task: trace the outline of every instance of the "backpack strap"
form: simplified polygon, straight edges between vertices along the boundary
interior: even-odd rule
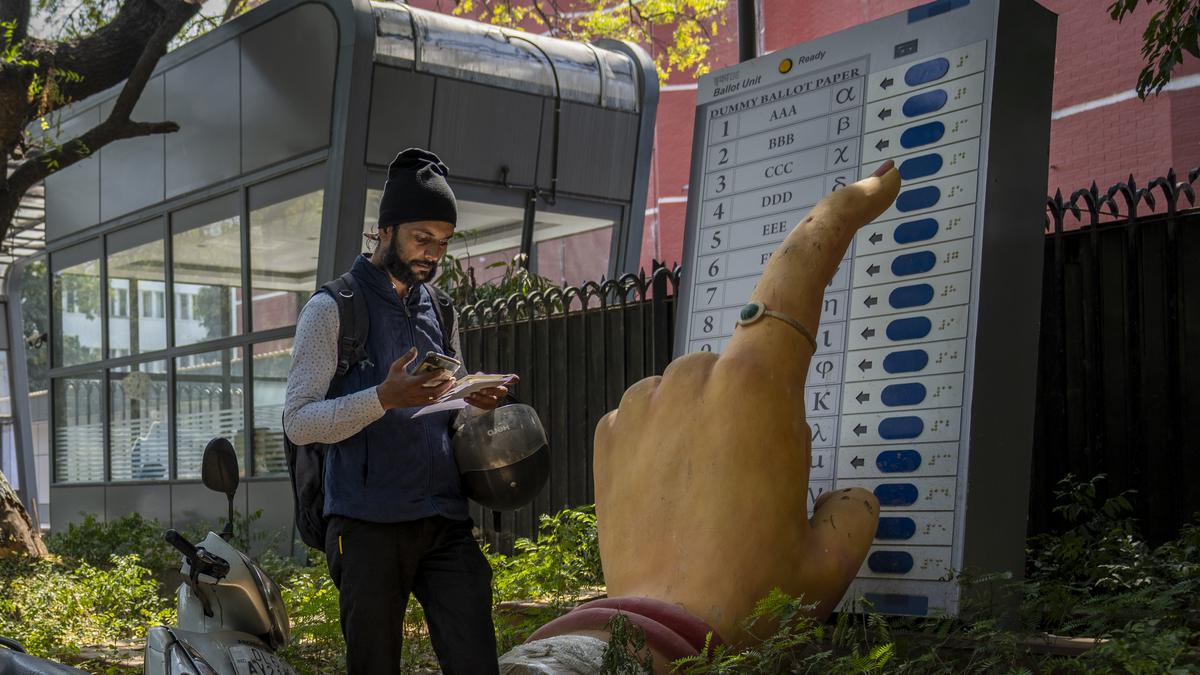
[[[441,330],[443,351],[446,355],[458,358],[452,342],[454,333],[457,328],[457,314],[454,308],[452,299],[445,291],[430,283],[426,283],[425,286],[433,300],[433,306]]]
[[[366,342],[369,331],[370,320],[365,298],[359,289],[358,282],[349,271],[321,286],[321,290],[330,294],[337,303],[339,318],[338,364],[329,390],[333,390],[343,376],[354,366],[368,358]]]

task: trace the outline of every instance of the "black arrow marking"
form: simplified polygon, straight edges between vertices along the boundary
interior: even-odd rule
[[[886,108],[879,111],[878,116],[880,120],[884,120],[891,116],[892,112],[890,108]]]
[[[885,90],[894,84],[893,78],[888,77],[881,81],[880,86]]]
[[[879,232],[875,232],[869,239],[872,245],[879,243],[883,239],[883,235]]]
[[[859,423],[853,430],[856,435],[860,436],[864,434],[868,431],[867,427]]]
[[[855,456],[851,461],[852,466],[857,469],[862,467],[865,463],[862,457]]]
[[[863,359],[858,366],[860,370],[864,372],[869,369],[873,368],[873,362]]]
[[[877,151],[881,151],[886,148],[890,147],[890,141],[884,139],[880,139],[876,146]]]
[[[875,329],[869,328],[865,328],[861,335],[865,339],[869,339],[875,335]]]
[[[860,405],[866,401],[870,401],[870,395],[860,391],[860,393],[856,396],[856,400],[858,401]]]
[[[869,308],[877,304],[878,300],[875,296],[869,296],[865,299],[864,304]]]
[[[880,269],[879,265],[872,265],[867,268],[867,273],[872,276],[880,272],[881,267]]]

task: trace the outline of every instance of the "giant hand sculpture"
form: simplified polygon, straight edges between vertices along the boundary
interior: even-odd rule
[[[539,630],[532,639],[564,634],[604,636],[604,619],[620,608],[644,627],[660,666],[689,649],[669,634],[678,634],[694,648],[709,628],[728,643],[743,643],[742,622],[774,587],[817,604],[813,614],[823,618],[833,611],[863,562],[878,524],[879,504],[870,491],[854,488],[825,493],[816,503],[812,521],[805,519],[812,440],[804,416],[804,389],[825,289],[856,231],[886,210],[899,192],[900,176],[889,161],[873,176],[828,195],[795,227],[771,258],[750,300],[772,313],[737,329],[722,354],[693,353],[672,361],[661,377],[646,378],[627,389],[618,408],[604,417],[596,428],[594,468],[600,550],[609,599],[582,607]]]

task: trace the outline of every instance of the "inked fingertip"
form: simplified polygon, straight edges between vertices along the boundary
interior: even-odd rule
[[[895,165],[892,159],[887,160],[879,167],[873,172],[872,176],[877,178],[882,176],[892,169]]]

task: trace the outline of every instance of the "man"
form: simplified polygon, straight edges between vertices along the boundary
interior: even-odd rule
[[[285,406],[285,431],[295,444],[328,443],[325,470],[325,514],[330,520],[325,546],[331,575],[340,592],[340,620],[347,644],[348,671],[355,675],[399,672],[405,608],[411,591],[423,607],[442,670],[448,674],[497,673],[496,647],[491,614],[491,569],[474,540],[449,437],[452,413],[436,413],[413,419],[412,414],[447,391],[455,381],[445,370],[412,375],[418,355],[442,350],[442,329],[426,281],[431,281],[456,225],[456,200],[445,178],[448,170],[432,152],[411,148],[400,153],[390,165],[380,207],[375,252],[360,257],[350,269],[371,316],[366,360],[348,370],[335,391],[327,391],[337,369],[339,320],[335,299],[320,292],[307,303],[298,320]],[[462,416],[494,408],[508,390],[500,386],[471,395]]]

